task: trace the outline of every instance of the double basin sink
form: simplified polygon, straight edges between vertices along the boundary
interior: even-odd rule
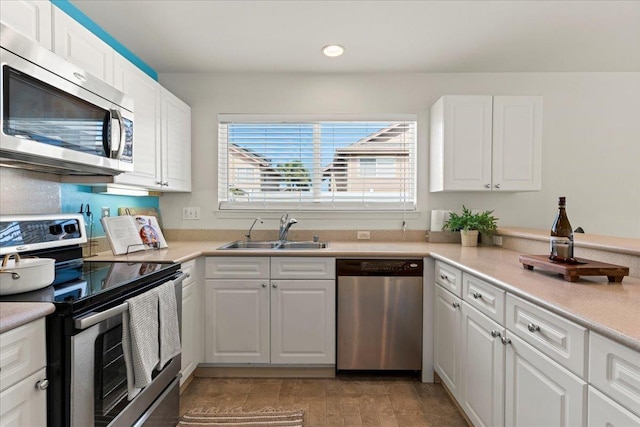
[[[224,245],[219,248],[220,250],[243,249],[279,250],[296,250],[294,249],[300,250],[323,249],[328,247],[328,242],[302,241],[235,241]]]

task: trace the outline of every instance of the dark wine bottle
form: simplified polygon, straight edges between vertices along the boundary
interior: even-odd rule
[[[558,211],[552,226],[550,236],[550,259],[558,262],[569,263],[575,263],[576,261],[573,255],[573,233],[566,211],[566,197],[559,197]]]

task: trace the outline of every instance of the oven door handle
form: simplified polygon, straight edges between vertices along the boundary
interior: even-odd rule
[[[124,302],[122,304],[99,313],[90,313],[87,315],[80,318],[75,319],[74,324],[75,328],[79,330],[83,330],[88,328],[101,322],[124,312],[128,310],[128,303]]]

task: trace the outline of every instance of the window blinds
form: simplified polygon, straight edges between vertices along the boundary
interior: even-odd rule
[[[219,119],[218,134],[218,185],[220,209],[246,209],[349,210],[415,210],[416,196],[416,120],[334,120],[249,119],[241,115],[226,115]]]

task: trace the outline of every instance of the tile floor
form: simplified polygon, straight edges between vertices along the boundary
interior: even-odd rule
[[[420,426],[468,426],[440,384],[422,384],[418,379],[404,376],[369,376],[341,374],[335,378],[326,379],[266,378],[194,378],[181,397],[181,415],[192,409],[216,407],[221,408],[242,407],[243,411],[257,410],[269,406],[291,409],[298,408],[305,410],[305,427],[326,426],[368,426],[391,427]]]

